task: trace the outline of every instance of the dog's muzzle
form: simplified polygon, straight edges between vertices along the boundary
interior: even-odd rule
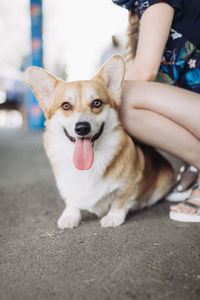
[[[102,134],[104,129],[104,124],[103,122],[99,130],[92,138],[92,143],[98,139]],[[83,124],[81,124],[81,127],[80,125],[80,123],[78,127],[75,128],[79,128],[77,133],[79,132],[79,135],[81,135],[83,139],[84,137],[85,136],[83,135],[88,134],[88,129],[86,130],[85,128],[87,127],[84,128]],[[66,136],[71,142],[75,143],[76,141],[76,139],[74,137],[70,136],[68,132],[64,126],[63,129]],[[83,122],[79,122],[81,123],[85,123]]]

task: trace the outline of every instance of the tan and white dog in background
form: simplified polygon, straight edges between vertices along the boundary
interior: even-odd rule
[[[142,208],[154,204],[164,196],[171,188],[174,176],[171,166],[160,154],[150,147],[140,147],[134,143],[125,131],[120,121],[118,112],[121,98],[121,92],[125,71],[125,61],[121,56],[117,55],[110,58],[102,67],[99,72],[92,80],[82,81],[66,82],[55,77],[43,69],[36,67],[29,67],[26,72],[28,82],[45,114],[46,120],[46,130],[44,134],[44,145],[53,170],[60,194],[66,204],[65,208],[57,223],[59,228],[73,228],[79,225],[81,218],[81,210],[86,210],[95,214],[101,218],[100,222],[102,227],[115,227],[124,223],[128,211]]]

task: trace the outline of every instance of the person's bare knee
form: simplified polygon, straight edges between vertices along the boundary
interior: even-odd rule
[[[120,108],[120,119],[126,131],[131,135],[133,134],[133,128],[136,128],[141,122],[141,114],[138,109],[135,109],[133,104],[132,101],[127,101],[127,99],[125,103],[123,102]]]
[[[144,82],[134,81],[136,82],[128,81],[124,83],[123,91],[122,106],[126,106],[130,108],[138,107],[138,105],[141,101],[142,98],[144,98],[143,91],[144,93],[144,87],[145,83]]]

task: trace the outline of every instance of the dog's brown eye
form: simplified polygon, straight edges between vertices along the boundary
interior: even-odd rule
[[[102,100],[98,99],[95,99],[92,103],[92,105],[91,103],[92,108],[100,108],[103,104]]]
[[[72,109],[72,105],[68,102],[64,102],[62,105],[63,110],[71,110]]]

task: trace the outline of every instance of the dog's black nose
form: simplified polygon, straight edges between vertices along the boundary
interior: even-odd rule
[[[78,135],[82,136],[86,135],[91,131],[91,127],[90,123],[86,122],[79,122],[77,123],[76,123],[75,127],[75,131]]]

